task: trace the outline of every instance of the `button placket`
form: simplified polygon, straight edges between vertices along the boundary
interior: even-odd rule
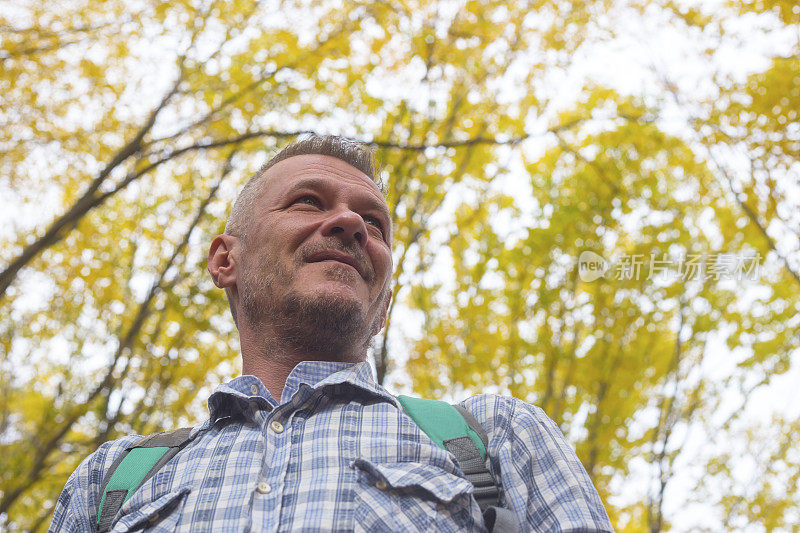
[[[282,422],[274,417],[272,420],[264,421],[265,453],[262,473],[262,477],[256,487],[258,493],[266,496],[275,492],[282,484],[282,478],[286,468],[286,461],[289,457],[290,445],[284,434],[286,428]],[[264,414],[266,419],[268,420],[266,412]],[[277,493],[270,498],[277,497]]]
[[[255,500],[253,504],[253,519],[264,525],[273,523],[277,520],[280,510],[280,506],[276,505],[276,501],[280,501],[282,484],[280,474],[280,466],[283,462],[282,457],[286,452],[287,443],[281,434],[272,428],[277,424],[283,432],[283,426],[276,420],[269,419],[271,413],[274,409],[272,405],[263,406],[263,402],[259,402],[261,405],[259,415],[259,424],[262,436],[261,441],[264,446],[259,477],[255,487],[251,486]],[[266,526],[264,530],[273,530]]]
[[[280,507],[276,505],[276,498],[280,499],[281,493],[278,489],[281,481],[275,476],[274,467],[275,454],[280,453],[281,443],[276,440],[274,434],[270,436],[268,417],[268,412],[272,410],[271,406],[267,406],[266,412],[259,412],[259,424],[261,436],[260,441],[263,445],[263,449],[260,464],[260,472],[255,487],[250,485],[254,499],[253,504],[253,514],[252,519],[257,523],[261,523],[265,532],[274,530],[267,525],[277,522]]]

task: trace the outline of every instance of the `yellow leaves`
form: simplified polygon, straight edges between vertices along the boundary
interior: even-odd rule
[[[795,0],[729,0],[730,4],[741,12],[771,13],[778,16],[779,19],[786,24],[796,24],[800,23],[800,7]]]
[[[696,27],[702,30],[708,25],[716,20],[712,14],[703,10],[701,5],[699,8],[683,2],[678,2],[669,0],[664,3],[664,7],[668,10],[689,27]],[[641,3],[646,5],[646,1]]]
[[[728,524],[741,524],[758,525],[766,530],[788,530],[796,526],[792,515],[800,503],[796,489],[800,468],[798,461],[798,422],[784,416],[776,416],[772,420],[766,419],[745,427],[743,431],[744,437],[738,444],[739,452],[735,458],[727,454],[716,454],[709,459],[707,465],[708,477],[705,484],[721,483],[732,487],[731,491],[719,497],[718,505],[728,518]]]
[[[784,356],[792,348],[789,306],[755,320],[756,308],[735,312],[737,292],[709,281],[699,294],[693,281],[679,278],[657,281],[649,277],[644,263],[641,277],[628,280],[613,278],[613,270],[599,280],[581,283],[574,267],[579,253],[589,248],[609,259],[618,254],[640,254],[646,260],[653,253],[719,253],[717,240],[707,234],[718,231],[735,252],[742,252],[741,245],[757,240],[751,228],[743,226],[741,212],[715,181],[719,178],[696,146],[659,129],[654,110],[602,87],[587,89],[578,104],[556,116],[560,143],[526,164],[538,210],[533,218],[523,222],[519,211],[512,211],[510,226],[521,228],[524,238],[505,242],[491,222],[496,207],[509,208],[508,201],[494,200],[473,208],[474,201],[455,210],[455,230],[448,242],[454,277],[452,288],[436,287],[413,302],[426,313],[425,335],[414,346],[409,369],[421,394],[462,387],[476,392],[491,384],[538,403],[559,422],[570,423],[586,410],[585,435],[576,443],[580,458],[592,461],[590,471],[604,494],[611,475],[623,475],[629,458],[638,454],[665,426],[655,425],[642,437],[627,430],[647,403],[663,396],[675,410],[668,420],[687,420],[716,393],[710,383],[687,381],[687,377],[703,360],[707,338],[725,327],[735,329],[730,339],[745,339],[754,322],[779,334],[749,343],[767,376],[786,371],[789,363]],[[648,526],[640,506],[612,512],[623,530],[638,531]],[[694,304],[683,309],[681,343],[677,340],[678,301],[688,298]],[[787,302],[797,302],[797,287],[778,283]],[[675,382],[686,395],[664,395],[665,384]],[[764,213],[776,213],[778,197]],[[430,371],[445,377],[439,382],[430,380]],[[598,238],[613,233],[615,240]],[[516,207],[526,201],[516,197]]]
[[[647,512],[646,506],[641,503],[637,503],[621,509],[617,509],[612,506],[606,505],[607,509],[612,522],[615,526],[616,533],[647,533],[651,531],[648,525]]]
[[[103,76],[103,69],[96,63],[88,59],[82,59],[80,62],[81,74],[86,77],[91,78],[97,78]]]
[[[160,158],[200,143],[223,143],[249,132],[275,132],[213,150],[190,151],[145,174],[64,230],[64,237],[30,262],[15,291],[34,286],[46,296],[33,309],[16,310],[23,296],[3,299],[1,350],[24,362],[29,376],[64,376],[61,394],[23,382],[8,397],[20,440],[41,441],[51,435],[54,417],[74,410],[82,415],[48,460],[59,465],[57,474],[34,474],[24,501],[53,501],[72,465],[96,446],[97,426],[119,414],[101,398],[84,407],[85,396],[110,369],[114,393],[131,391],[118,422],[106,436],[195,422],[204,415],[194,384],[219,381],[235,373],[236,340],[224,296],[204,277],[204,247],[220,229],[237,188],[293,130],[333,131],[377,142],[386,171],[390,203],[396,214],[396,295],[425,321],[420,339],[410,339],[408,372],[418,393],[433,396],[478,392],[493,387],[539,403],[558,421],[575,429],[575,444],[605,495],[661,427],[646,417],[663,396],[675,400],[681,419],[695,400],[704,406],[714,387],[702,382],[689,391],[690,368],[701,367],[704,342],[710,334],[730,331],[729,346],[753,351],[740,371],[786,372],[796,340],[797,285],[789,274],[771,281],[774,296],[758,305],[739,306],[742,288],[709,283],[701,291],[685,280],[615,279],[613,270],[598,280],[582,281],[575,266],[580,252],[592,251],[611,261],[621,255],[754,250],[769,251],[761,231],[736,202],[705,147],[729,146],[754,164],[731,183],[765,224],[797,211],[782,187],[800,152],[795,132],[800,86],[797,57],[778,58],[742,83],[722,85],[716,101],[697,103],[705,120],[664,131],[670,108],[657,97],[646,101],[605,86],[587,84],[573,103],[561,105],[540,83],[572,60],[583,43],[604,34],[612,2],[472,1],[440,4],[415,1],[356,3],[283,2],[279,11],[253,0],[150,2],[137,12],[127,3],[94,0],[54,9],[43,3],[30,6],[30,30],[4,33],[0,52],[2,100],[0,171],[31,205],[49,191],[56,200],[39,214],[36,232],[14,231],[3,249],[16,253],[77,199],[145,122],[180,70],[184,79],[143,139],[144,151],[124,160],[97,191],[104,194]],[[111,368],[114,355],[205,194],[232,149],[237,149],[237,178],[228,182],[145,310],[142,326]],[[637,531],[647,526],[645,501],[610,510],[622,531]],[[794,24],[796,1],[741,0],[732,5],[776,15]],[[676,2],[661,2],[687,25],[702,28],[719,21],[716,14]],[[23,530],[37,519],[37,506],[20,503],[9,512],[10,522]],[[683,357],[675,367],[679,299],[688,299]],[[709,472],[724,476],[732,459],[723,456]],[[677,382],[685,396],[663,394],[663,386]],[[548,117],[550,133],[542,134],[533,117]],[[764,495],[754,521],[774,502]],[[9,471],[27,476],[9,457]],[[406,331],[396,320],[391,334]],[[63,346],[42,356],[42,347]]]

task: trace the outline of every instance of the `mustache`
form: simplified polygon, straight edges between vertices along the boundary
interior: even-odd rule
[[[366,255],[362,248],[356,245],[349,246],[344,244],[338,239],[333,239],[328,241],[318,242],[306,245],[301,251],[301,255],[303,262],[307,262],[309,257],[318,253],[330,251],[336,251],[351,256],[358,264],[368,281],[372,281],[375,276],[371,263],[367,259]]]

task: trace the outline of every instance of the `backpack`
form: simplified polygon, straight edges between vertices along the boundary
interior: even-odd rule
[[[506,533],[519,530],[519,525],[513,511],[499,506],[499,486],[487,467],[488,435],[472,414],[462,406],[441,401],[398,395],[397,399],[405,411],[433,442],[453,455],[465,476],[474,486],[474,496],[478,503],[489,531],[493,533]],[[176,430],[149,435],[142,438],[126,448],[110,467],[103,480],[97,516],[98,533],[110,532],[113,519],[125,501],[190,441],[191,428],[181,428]]]

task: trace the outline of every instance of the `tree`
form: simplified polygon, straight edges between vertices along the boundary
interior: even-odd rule
[[[388,190],[398,218],[398,284],[406,269],[403,256],[424,240],[450,186],[466,178],[487,182],[495,146],[514,145],[528,136],[522,120],[536,102],[532,95],[502,95],[497,83],[531,83],[537,70],[519,71],[519,65],[528,61],[531,38],[555,39],[562,8],[541,7],[552,25],[534,33],[524,26],[529,5],[469,1],[450,14],[445,4],[281,3],[280,13],[256,2],[109,3],[86,0],[56,13],[45,4],[31,3],[3,17],[2,126],[5,136],[0,167],[16,201],[24,207],[38,205],[40,195],[56,193],[51,214],[41,209],[31,220],[16,219],[3,245],[0,302],[2,306],[4,400],[0,412],[4,451],[0,513],[10,530],[42,528],[67,475],[98,443],[125,433],[143,432],[190,423],[202,417],[197,399],[220,380],[235,373],[236,344],[224,300],[204,277],[202,243],[219,231],[234,190],[264,161],[264,152],[304,131],[325,131],[338,112],[350,126],[341,133],[375,144],[392,174]],[[403,95],[381,90],[381,86],[403,77],[417,81]],[[590,15],[587,7],[574,11],[576,39]],[[454,163],[458,170],[443,184],[439,176]],[[382,369],[389,367],[385,348],[377,355]]]
[[[0,241],[0,380],[0,526],[13,530],[43,530],[65,478],[85,456],[107,439],[195,423],[205,417],[201,400],[221,381],[238,373],[237,342],[225,299],[205,275],[205,247],[221,229],[235,193],[274,149],[303,132],[338,133],[375,145],[395,222],[394,295],[387,327],[373,347],[379,382],[408,371],[418,392],[435,396],[497,389],[537,403],[566,430],[620,529],[660,531],[673,521],[663,504],[686,459],[682,445],[690,431],[724,432],[756,446],[772,430],[713,416],[726,408],[726,392],[741,384],[741,401],[791,367],[797,336],[798,285],[796,199],[791,189],[798,151],[791,96],[798,91],[796,49],[778,51],[766,69],[743,80],[715,71],[713,95],[695,93],[660,71],[654,94],[630,94],[590,81],[569,91],[574,61],[613,38],[636,6],[643,21],[668,15],[671,26],[688,41],[710,34],[721,42],[742,37],[719,29],[746,11],[757,11],[763,27],[796,28],[797,14],[788,2],[738,2],[716,14],[666,1],[641,5],[602,1],[313,2],[197,1],[130,3],[81,0],[59,9],[35,0],[1,15],[0,182],[11,208]],[[689,254],[759,254],[759,265],[780,267],[750,284],[769,293],[754,299],[723,279],[650,279],[615,276],[617,266],[595,281],[582,280],[575,259],[587,250],[614,261],[624,256],[676,260]],[[789,497],[772,514],[743,511],[754,492],[723,488],[731,470],[728,457],[713,448],[702,453],[721,523],[789,524]],[[764,467],[763,502],[775,501],[771,478],[790,484],[796,464],[789,445],[772,449],[758,460],[784,456],[781,473]],[[709,371],[720,334],[741,355],[738,367],[721,379]],[[644,478],[647,489],[633,501],[619,493],[620,485]],[[686,133],[667,128],[676,108],[685,111]],[[743,171],[730,155],[745,155],[755,172]],[[420,317],[421,333],[406,322],[411,315]],[[397,344],[410,348],[407,369]]]
[[[421,336],[416,338],[409,365],[416,391],[424,395],[482,390],[491,385],[542,406],[576,442],[578,453],[607,502],[620,501],[614,489],[644,476],[651,479],[638,499],[609,507],[619,529],[660,531],[670,526],[663,509],[669,483],[690,463],[681,454],[692,431],[709,436],[700,455],[708,457],[706,472],[731,472],[736,454],[720,453],[715,431],[737,438],[746,433],[737,421],[754,392],[790,369],[797,352],[798,254],[796,214],[798,147],[792,96],[800,91],[795,42],[793,52],[779,51],[768,69],[740,82],[713,70],[716,48],[708,46],[710,76],[716,84],[711,96],[677,84],[662,71],[655,70],[664,83],[660,96],[645,95],[650,105],[601,90],[588,90],[574,111],[558,120],[591,114],[613,117],[600,125],[595,119],[587,130],[553,131],[550,150],[529,164],[531,200],[527,206],[519,198],[529,196],[526,184],[517,182],[514,199],[500,195],[482,204],[464,203],[449,230],[446,261],[454,267],[455,280],[419,281],[412,291],[411,306],[427,310]],[[605,257],[643,258],[642,271],[664,256],[674,269],[677,259],[694,254],[711,260],[699,280],[625,280],[602,278],[587,284],[578,276],[578,257],[587,250]],[[761,505],[736,524],[761,523],[768,528],[791,524],[792,492],[781,476],[758,458],[765,477],[763,493],[772,505]],[[664,2],[662,6],[686,35],[700,28],[718,38],[717,47],[745,37],[721,30],[736,13],[706,14],[701,8]],[[759,283],[734,285],[715,277],[722,259],[745,252],[761,258]],[[713,484],[720,514],[719,528],[729,526],[731,516],[741,516],[751,490],[733,489],[733,506],[724,481]],[[777,13],[782,23],[795,25],[799,9],[786,2],[735,4],[735,8]],[[722,380],[712,368],[722,362],[714,346],[723,338],[739,361]],[[689,118],[685,137],[665,134],[660,125],[676,111]],[[776,449],[789,483],[796,473],[790,439]],[[696,494],[670,495],[688,503],[703,500]],[[730,408],[731,391],[740,390],[741,402]],[[773,475],[787,491],[784,496],[770,484]],[[763,25],[773,31],[777,22],[767,16]],[[757,450],[764,433],[751,432]],[[734,411],[720,426],[717,414]]]

